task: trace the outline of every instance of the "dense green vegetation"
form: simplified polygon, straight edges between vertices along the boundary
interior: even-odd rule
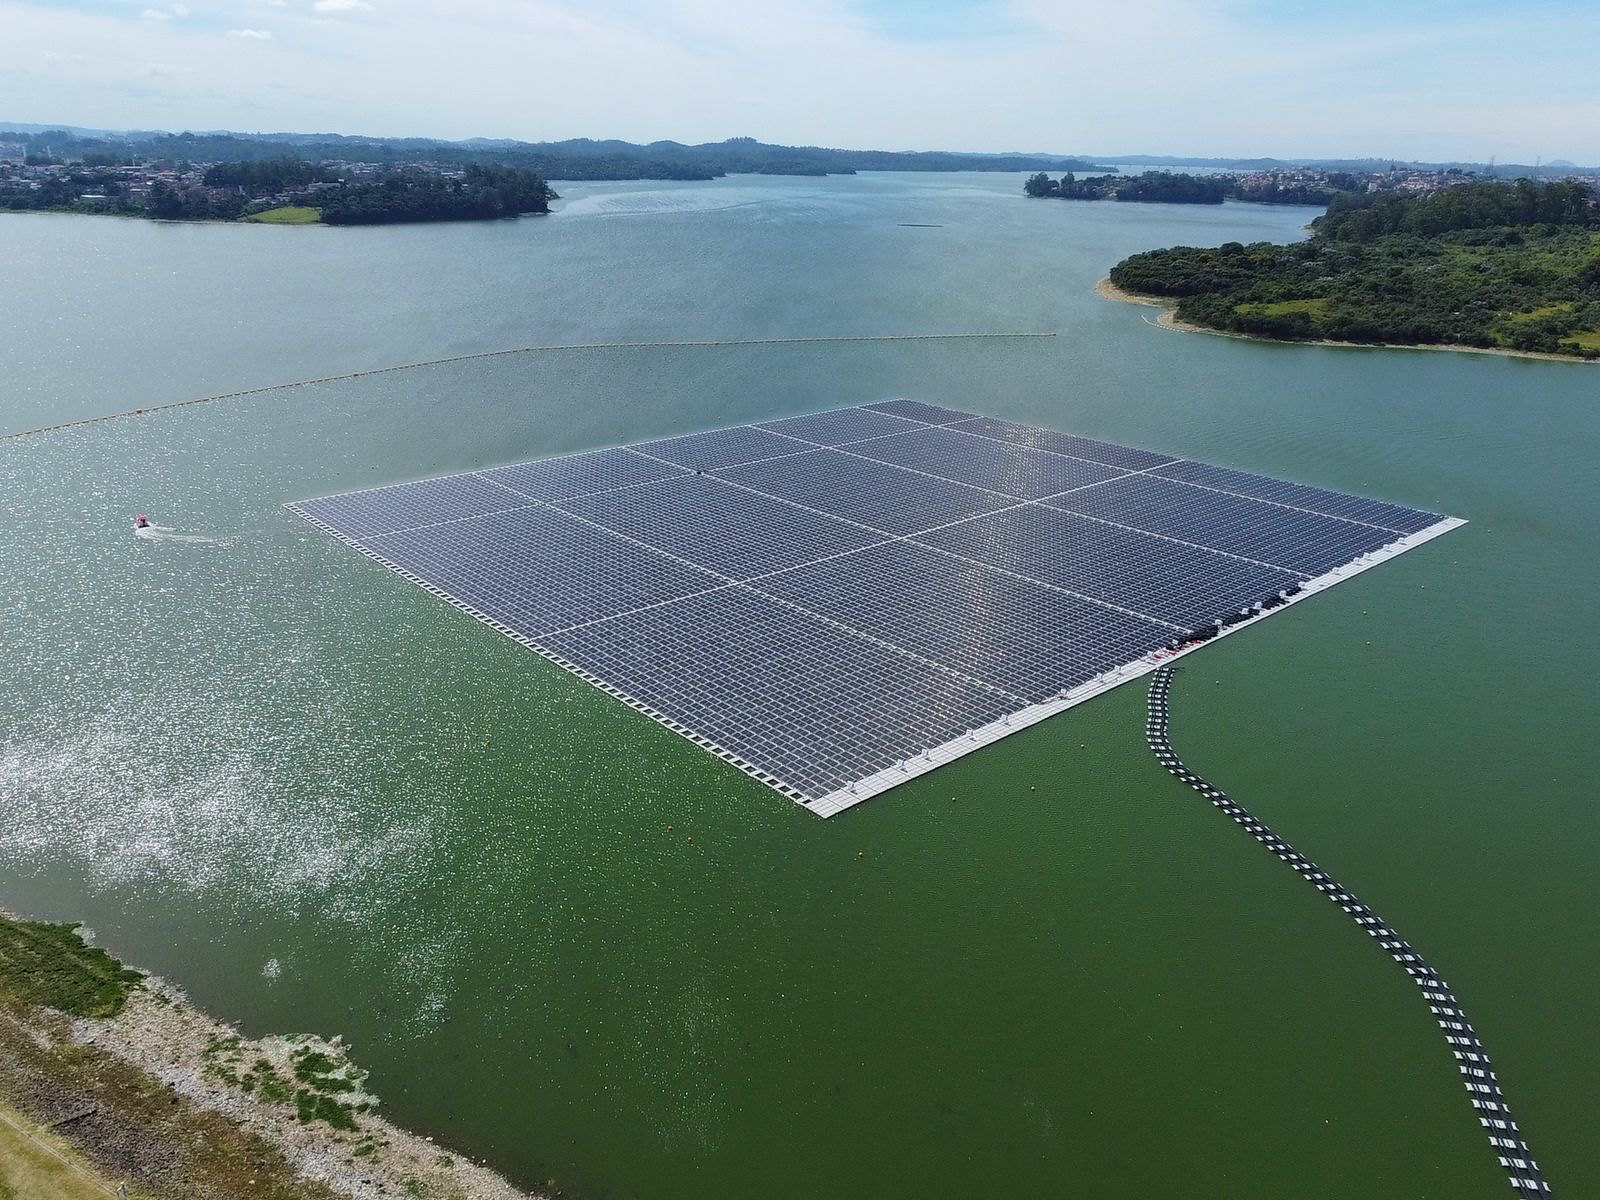
[[[232,220],[241,216],[248,206],[248,199],[243,194],[192,188],[178,188],[164,181],[158,181],[151,188],[143,212],[147,215],[164,220]],[[136,203],[127,211],[140,212]]]
[[[1231,180],[1199,177],[1188,174],[1152,171],[1136,176],[1105,175],[1080,180],[1070,171],[1057,182],[1041,171],[1024,182],[1025,194],[1032,197],[1048,197],[1077,200],[1094,200],[1111,199],[1120,201],[1192,204],[1222,204],[1229,193]]]
[[[1337,195],[1307,241],[1288,245],[1231,243],[1215,248],[1175,247],[1133,255],[1112,269],[1111,282],[1130,291],[1175,299],[1179,318],[1205,327],[1283,339],[1323,339],[1368,343],[1467,345],[1600,358],[1600,200],[1584,183],[1539,184],[1524,181],[1467,183],[1424,198],[1394,195]]]
[[[332,180],[336,176],[328,168],[296,158],[287,157],[262,161],[236,161],[217,163],[206,169],[203,182],[209,187],[232,187],[242,189],[247,195],[256,196],[303,188],[313,183]]]
[[[0,999],[31,1005],[43,1005],[74,1016],[97,1017],[113,1016],[123,1007],[128,995],[143,977],[98,948],[87,946],[75,925],[45,923],[19,920],[0,915]]]
[[[24,143],[31,163],[96,160],[107,165],[136,161],[171,161],[175,163],[279,163],[289,159],[326,163],[376,163],[394,167],[422,163],[444,166],[491,165],[520,167],[550,179],[589,180],[652,179],[704,180],[737,173],[819,175],[871,170],[938,171],[1098,170],[1085,160],[1061,156],[855,150],[771,145],[746,136],[692,146],[668,140],[642,145],[616,140],[575,139],[543,143],[481,139],[456,143],[416,138],[365,138],[334,135],[149,133],[103,134],[54,130],[8,136]]]
[[[504,167],[468,166],[460,180],[436,175],[392,174],[375,183],[348,183],[318,196],[322,222],[332,225],[343,225],[495,218],[547,212],[553,193],[541,177],[531,171]]]

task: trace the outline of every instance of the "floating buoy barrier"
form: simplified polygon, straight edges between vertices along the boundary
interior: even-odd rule
[[[1553,1194],[1512,1116],[1484,1047],[1448,985],[1415,950],[1365,904],[1221,790],[1187,768],[1174,751],[1169,740],[1170,692],[1174,668],[1164,665],[1151,675],[1146,726],[1148,745],[1164,769],[1205,798],[1346,913],[1412,978],[1423,994],[1454,1055],[1469,1098],[1501,1167],[1507,1172],[1515,1194],[1528,1200],[1547,1199]]]
[[[684,348],[710,348],[790,344],[868,343],[922,341],[1043,339],[1057,336],[1054,331],[924,333],[920,334],[834,335],[718,340],[639,341],[543,344],[469,353],[233,391],[214,395],[175,401],[0,434],[0,440],[29,436],[197,405],[267,394],[278,391],[479,360],[545,353],[610,350]]]

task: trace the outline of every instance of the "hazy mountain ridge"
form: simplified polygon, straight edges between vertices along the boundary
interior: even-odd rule
[[[9,132],[61,156],[94,153],[217,162],[297,157],[326,161],[373,161],[395,165],[411,162],[501,164],[528,168],[552,179],[710,179],[729,174],[825,175],[865,170],[952,171],[1109,170],[1084,158],[1011,152],[992,154],[939,151],[852,150],[812,146],[781,146],[742,136],[715,143],[687,144],[669,140],[640,144],[617,139],[580,138],[538,143],[504,139],[476,138],[460,141],[407,137],[374,137],[321,133],[279,133],[116,131],[0,122],[0,132]]]

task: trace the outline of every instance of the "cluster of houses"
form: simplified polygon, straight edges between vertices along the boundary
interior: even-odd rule
[[[109,204],[120,198],[138,204],[146,200],[156,183],[165,183],[177,190],[204,186],[204,168],[177,169],[173,163],[104,166],[79,163],[29,163],[23,145],[0,141],[0,204],[6,196],[23,197],[49,189],[53,191],[70,188],[76,201],[89,206],[99,203]]]
[[[1326,189],[1375,193],[1390,192],[1426,196],[1466,182],[1493,177],[1492,171],[1481,173],[1456,167],[1446,168],[1403,167],[1397,165],[1385,170],[1371,171],[1356,171],[1307,166],[1278,168],[1231,174],[1241,192],[1265,192],[1304,189]],[[1597,182],[1593,172],[1570,172],[1559,169],[1546,169],[1538,174],[1543,182],[1561,178],[1577,178],[1592,185]]]
[[[102,165],[92,161],[56,162],[29,161],[28,148],[22,143],[0,139],[0,207],[37,207],[45,199],[50,207],[66,206],[113,209],[143,209],[158,184],[189,196],[216,198],[239,196],[244,190],[238,187],[215,187],[205,184],[207,164],[176,163],[168,159],[132,164]],[[258,206],[311,201],[317,192],[340,188],[346,180],[363,181],[381,177],[395,169],[389,164],[370,162],[340,162],[323,164],[338,172],[340,179],[309,183],[279,194],[253,197]],[[407,174],[431,174],[446,178],[462,178],[460,167],[420,163],[405,166]]]
[[[1308,189],[1363,191],[1370,193],[1397,192],[1425,196],[1479,177],[1458,168],[1434,170],[1398,167],[1383,171],[1361,172],[1314,167],[1287,167],[1241,173],[1232,176],[1241,192],[1254,193]]]

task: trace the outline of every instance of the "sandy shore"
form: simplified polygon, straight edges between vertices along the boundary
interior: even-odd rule
[[[1096,292],[1105,299],[1151,307],[1160,310],[1151,323],[1165,329],[1281,345],[1306,345],[1347,349],[1378,349],[1466,353],[1587,365],[1600,364],[1600,359],[1587,359],[1557,354],[1451,344],[1415,344],[1361,343],[1319,339],[1275,339],[1252,334],[1210,328],[1183,321],[1176,317],[1177,302],[1169,298],[1128,291],[1115,285],[1108,277],[1096,284]]]

